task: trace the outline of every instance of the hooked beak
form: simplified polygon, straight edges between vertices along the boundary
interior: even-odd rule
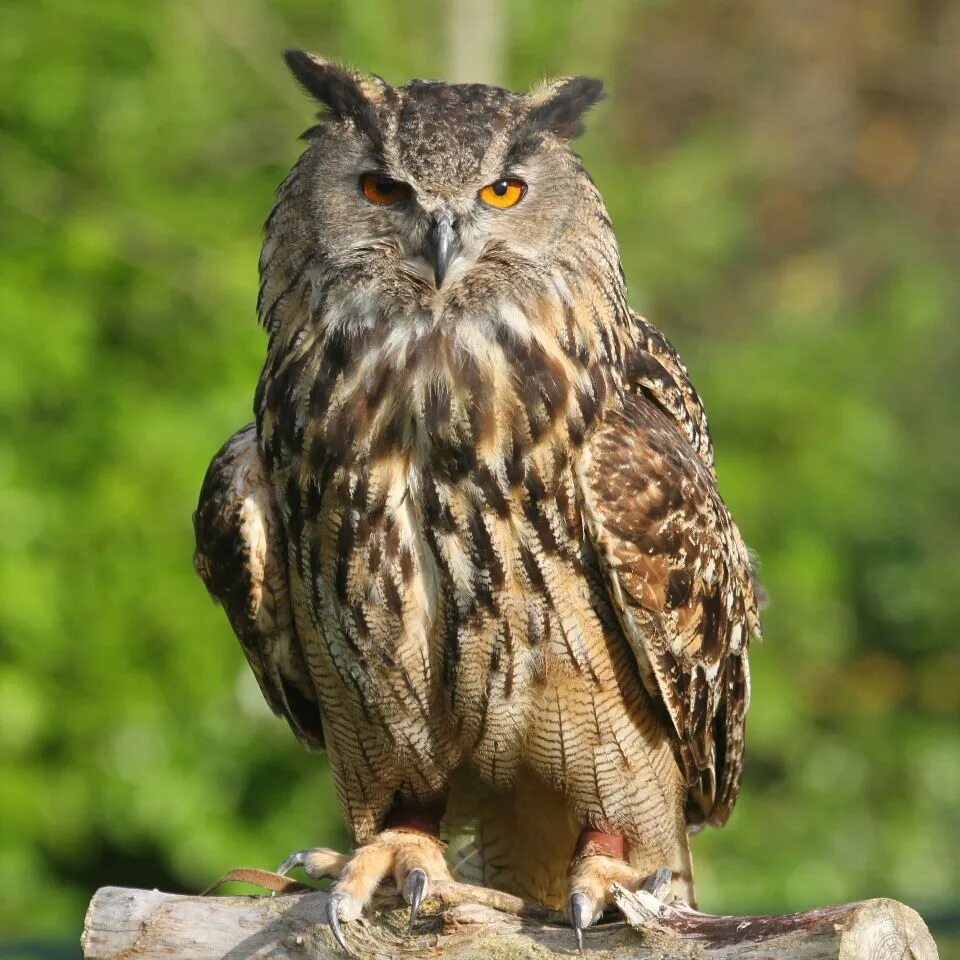
[[[436,286],[439,290],[442,285],[450,264],[458,251],[458,246],[452,216],[448,213],[441,213],[436,216],[429,230],[427,237],[427,258],[433,267]]]

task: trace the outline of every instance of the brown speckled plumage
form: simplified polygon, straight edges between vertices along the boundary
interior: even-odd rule
[[[234,436],[210,465],[196,517],[198,570],[226,611],[270,704],[309,746],[327,745],[343,814],[357,843],[371,842],[397,798],[424,801],[445,797],[454,858],[465,875],[559,903],[578,832],[584,825],[624,835],[629,861],[639,868],[674,867],[678,891],[693,896],[687,825],[724,822],[738,792],[748,691],[747,645],[760,632],[749,557],[717,489],[704,410],[680,360],[662,334],[628,308],[617,243],[600,194],[568,144],[600,89],[592,80],[561,81],[524,96],[493,88],[414,81],[399,89],[298,53],[290,63],[306,87],[328,107],[268,218],[261,265],[260,315],[270,342],[255,401],[256,422]],[[441,208],[455,218],[460,254],[439,290],[421,255],[429,225]],[[410,185],[413,199],[400,209],[377,207],[359,195],[358,177],[373,169]],[[523,179],[528,194],[511,210],[485,209],[476,192],[504,175]]]

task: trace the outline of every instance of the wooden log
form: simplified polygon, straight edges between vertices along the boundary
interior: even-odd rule
[[[647,892],[634,894],[617,887],[614,894],[627,921],[604,923],[585,931],[584,955],[595,960],[639,960],[673,958],[712,960],[938,960],[937,948],[919,914],[903,904],[886,898],[820,908],[790,915],[728,917],[703,914],[678,904],[666,905]],[[239,960],[268,957],[272,960],[345,960],[324,920],[327,895],[320,891],[287,893],[277,896],[182,896],[155,891],[107,887],[97,890],[88,909],[81,943],[85,960]],[[378,898],[368,916],[343,926],[353,955],[360,960],[443,957],[447,960],[529,960],[577,956],[574,934],[561,918],[542,907],[493,891],[455,883],[439,885],[425,905],[413,933],[407,930],[408,910],[397,897]]]

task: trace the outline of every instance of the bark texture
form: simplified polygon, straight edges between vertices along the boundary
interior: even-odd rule
[[[585,932],[584,955],[589,958],[615,960],[665,958],[744,960],[937,960],[937,949],[920,915],[903,904],[886,898],[826,907],[784,916],[714,916],[664,904],[649,894],[616,890],[616,899],[627,921],[600,925]],[[107,887],[98,890],[88,909],[82,939],[84,960],[197,960],[263,958],[274,960],[345,960],[325,922],[326,894],[318,891],[287,893],[277,896],[187,897],[154,891]],[[457,884],[445,884],[434,891],[412,933],[407,931],[407,909],[398,898],[381,898],[370,916],[344,926],[353,955],[359,960],[442,957],[448,960],[540,960],[577,955],[573,933],[557,915],[511,896]]]

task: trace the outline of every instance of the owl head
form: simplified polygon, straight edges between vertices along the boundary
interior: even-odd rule
[[[302,51],[288,51],[285,59],[300,84],[322,106],[321,122],[303,134],[309,146],[283,188],[268,226],[263,265],[270,269],[273,251],[281,244],[296,262],[321,265],[328,280],[352,291],[376,289],[376,302],[436,310],[439,304],[485,297],[523,297],[558,261],[578,259],[572,238],[610,229],[601,199],[570,143],[583,129],[583,114],[602,97],[601,81],[584,77],[555,80],[525,94],[479,84],[454,85],[418,79],[398,87]]]

